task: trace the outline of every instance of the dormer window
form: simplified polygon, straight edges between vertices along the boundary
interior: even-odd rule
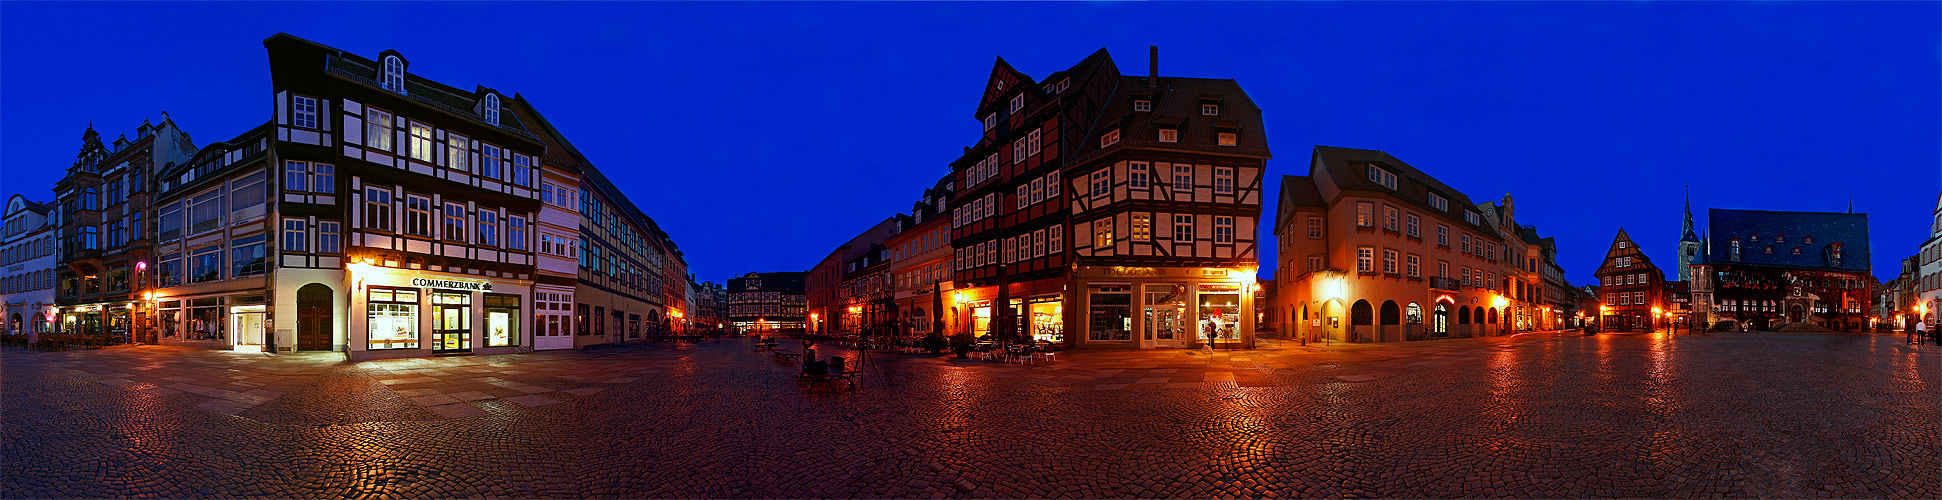
[[[1740,260],[1740,251],[1741,247],[1739,239],[1734,239],[1729,242],[1729,260],[1736,261]]]
[[[1396,175],[1381,168],[1373,165],[1368,166],[1369,173],[1369,181],[1375,183],[1380,184],[1390,189],[1396,189],[1397,185],[1397,179]]]
[[[1763,250],[1763,253],[1767,254],[1771,254],[1773,253],[1772,248],[1772,246],[1768,245],[1770,246],[1765,246]]]
[[[1008,112],[1014,114],[1022,109],[1025,101],[1023,92],[1022,94],[1015,95],[1011,100],[1009,105]]]
[[[1468,223],[1475,225],[1480,225],[1480,218],[1478,213],[1470,211],[1465,211],[1465,218]]]
[[[383,62],[383,75],[382,85],[384,89],[405,94],[404,81],[405,68],[401,58],[395,55],[386,55]]]
[[[1133,109],[1138,112],[1147,112],[1151,111],[1151,100],[1138,99],[1133,101]]]
[[[1439,195],[1432,193],[1428,193],[1428,202],[1430,206],[1440,211],[1447,211],[1447,200]]]
[[[1178,130],[1171,128],[1162,128],[1158,130],[1158,141],[1165,143],[1174,143],[1178,142]]]
[[[1778,243],[1784,243],[1785,239],[1784,235],[1776,235],[1775,238],[1775,242]]]
[[[485,121],[493,125],[500,125],[500,105],[498,95],[489,93],[485,97],[482,111]]]
[[[1116,130],[1109,131],[1102,135],[1101,140],[1101,148],[1115,144],[1119,141],[1119,131],[1115,129]]]
[[[1757,234],[1752,234],[1750,235],[1749,236],[1749,240],[1754,242],[1758,242],[1758,238]]]
[[[1804,244],[1812,244],[1813,240],[1811,236],[1808,236],[1803,238],[1804,242]]]
[[[1217,144],[1220,146],[1237,146],[1237,133],[1233,132],[1219,132],[1217,135]]]
[[[1219,105],[1215,104],[1201,104],[1201,114],[1207,116],[1219,116]]]
[[[1791,249],[1791,254],[1794,255],[1800,255],[1801,251],[1799,247],[1795,247]]]
[[[1056,88],[1056,92],[1061,92],[1065,91],[1068,87],[1069,82],[1069,78],[1063,79],[1057,84]]]

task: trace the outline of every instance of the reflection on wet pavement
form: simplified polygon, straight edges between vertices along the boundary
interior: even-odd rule
[[[1394,496],[1399,497],[1939,497],[1942,482],[1942,348],[1910,349],[1891,336],[1721,333],[1698,336],[1541,334],[1381,345],[1340,344],[1204,354],[1194,351],[1069,351],[1050,364],[1012,365],[911,353],[871,352],[855,392],[805,392],[792,377],[795,368],[734,339],[692,345],[657,344],[596,351],[347,363],[331,355],[280,356],[137,346],[56,353],[0,351],[1,489],[10,497],[143,496],[387,497],[391,496],[862,497]],[[855,351],[824,344],[818,352],[855,358]]]

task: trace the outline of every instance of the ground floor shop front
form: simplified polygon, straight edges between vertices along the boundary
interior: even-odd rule
[[[948,291],[941,311],[948,333],[969,333],[978,338],[1004,338],[1014,332],[1040,342],[1055,343],[1077,348],[1125,348],[1136,349],[1185,348],[1211,344],[1218,348],[1251,348],[1254,344],[1254,274],[1252,269],[1235,268],[1082,266],[1066,277],[1014,283],[1001,292],[997,285]]]
[[[424,271],[372,268],[351,273],[348,331],[348,355],[351,360],[379,359],[454,354],[503,354],[532,351],[532,333],[525,326],[530,318],[532,281]]]

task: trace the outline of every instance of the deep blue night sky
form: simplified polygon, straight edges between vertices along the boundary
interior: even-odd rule
[[[1817,2],[1326,3],[842,4],[244,4],[238,3],[38,4],[0,3],[0,192],[46,201],[91,119],[109,140],[166,110],[202,145],[232,137],[269,118],[272,108],[263,39],[280,30],[370,57],[393,47],[412,59],[415,74],[467,89],[478,83],[527,96],[675,239],[700,277],[718,282],[741,271],[806,270],[837,244],[912,202],[979,133],[972,112],[996,55],[1036,78],[1062,70],[1103,45],[1125,73],[1145,72],[1147,45],[1160,44],[1163,75],[1237,79],[1266,113],[1272,190],[1282,174],[1305,174],[1309,149],[1317,144],[1385,150],[1482,202],[1512,192],[1522,221],[1558,239],[1567,278],[1582,285],[1621,225],[1662,263],[1673,259],[1683,185],[1689,182],[1702,227],[1706,207],[1838,211],[1869,212],[1877,276],[1891,280],[1922,240],[1942,179],[1942,4]],[[1271,253],[1262,255],[1263,275],[1274,267]]]

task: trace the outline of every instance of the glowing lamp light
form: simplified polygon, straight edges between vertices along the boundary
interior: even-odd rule
[[[1334,278],[1326,283],[1323,290],[1325,298],[1342,298],[1346,297],[1346,283],[1344,279],[1340,278]]]
[[[1492,300],[1493,307],[1500,308],[1507,306],[1507,300],[1502,296],[1495,296]]]
[[[145,271],[148,266],[147,265],[146,261],[137,261],[136,267],[138,271]]]

